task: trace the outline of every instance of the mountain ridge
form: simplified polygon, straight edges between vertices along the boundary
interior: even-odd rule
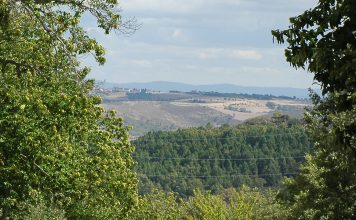
[[[232,84],[218,84],[200,85],[196,85],[184,83],[164,81],[141,82],[125,83],[113,83],[103,81],[105,82],[100,82],[104,88],[112,88],[116,87],[127,88],[134,89],[132,88],[142,89],[146,89],[160,91],[166,91],[166,92],[174,90],[176,91],[187,92],[195,90],[198,91],[209,92],[211,91],[223,93],[234,93],[259,94],[263,95],[265,94],[277,96],[285,96],[301,98],[308,98],[309,94],[308,89],[295,88],[287,87],[266,87],[248,86],[244,86]]]

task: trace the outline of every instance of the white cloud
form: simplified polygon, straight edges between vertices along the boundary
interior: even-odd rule
[[[287,9],[293,9],[297,8],[304,9],[306,5],[316,5],[317,0],[251,0],[121,0],[120,5],[124,10],[141,11],[147,11],[177,13],[186,13],[200,11],[205,11],[201,9],[207,9],[210,11],[215,10],[219,8],[233,7],[240,11],[239,9],[247,9],[255,11],[259,11],[263,10],[264,12],[273,11],[279,11]]]
[[[275,68],[267,67],[259,67],[243,66],[242,68],[241,66],[241,71],[245,73],[253,74],[268,75],[272,76],[272,74],[275,75],[282,74],[284,73],[280,70]]]
[[[259,60],[263,57],[261,53],[260,53],[256,50],[235,49],[215,48],[201,48],[196,50],[196,52],[195,52],[200,59],[227,59],[225,58],[234,59],[238,59],[255,60]]]
[[[151,11],[174,12],[189,12],[193,11],[196,7],[198,7],[203,4],[204,0],[125,0],[127,1],[122,1],[121,4],[122,8],[126,10],[131,10],[138,11],[136,10]]]
[[[197,53],[198,58],[203,59],[215,59],[219,57],[223,50],[222,49],[212,48],[201,48],[196,50],[196,55]]]
[[[163,12],[186,13],[191,12],[205,8],[213,8],[217,6],[226,5],[239,5],[242,0],[122,0],[120,4],[124,10],[143,11],[156,11]]]
[[[177,28],[177,29],[174,30],[171,36],[173,39],[184,40],[184,41],[188,40],[188,38],[186,34],[184,33],[182,29]]]
[[[134,60],[130,60],[128,63],[128,64],[142,67],[149,68],[153,66],[153,65],[152,61],[148,60],[140,59],[132,59]]]
[[[160,23],[161,21],[162,20],[157,18],[151,17],[140,17],[137,19],[145,25],[156,25]]]
[[[262,58],[262,55],[256,51],[254,50],[232,50],[230,55],[231,55],[232,58],[241,59],[247,59],[258,60]]]
[[[184,35],[181,29],[175,29],[173,33],[172,32],[172,37],[175,38],[181,38],[183,35],[184,37]]]

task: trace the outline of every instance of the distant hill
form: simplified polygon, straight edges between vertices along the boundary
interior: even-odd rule
[[[115,110],[123,117],[126,124],[134,127],[130,132],[133,136],[141,136],[150,131],[157,131],[162,130],[169,131],[181,128],[204,126],[209,123],[215,126],[220,126],[224,124],[230,124],[234,125],[241,122],[230,115],[208,107],[197,105],[190,105],[182,106],[170,103],[170,102],[131,101],[129,102],[106,102],[103,106],[108,110]]]
[[[127,88],[134,89],[132,88],[142,89],[147,88],[145,89],[160,91],[169,91],[173,90],[177,91],[188,92],[194,90],[207,92],[211,91],[225,93],[235,93],[258,94],[266,94],[276,96],[285,96],[301,98],[309,98],[308,93],[309,94],[307,89],[294,88],[284,87],[258,87],[242,86],[230,84],[222,84],[200,85],[193,85],[189,84],[172,82],[156,81],[157,82],[137,83],[113,83],[105,82],[101,85],[106,88],[111,88],[116,87]]]

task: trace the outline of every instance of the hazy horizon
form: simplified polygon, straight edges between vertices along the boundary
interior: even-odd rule
[[[194,86],[200,86],[219,85],[227,85],[243,87],[248,87],[267,88],[281,88],[302,89],[308,90],[310,88],[315,89],[319,89],[319,86],[317,85],[312,85],[308,87],[298,87],[278,86],[261,86],[247,85],[243,85],[232,83],[227,83],[229,82],[223,83],[191,83],[187,82],[167,81],[159,81],[161,80],[153,81],[148,81],[136,82],[138,81],[120,82],[111,81],[104,79],[97,79],[96,78],[97,82],[103,82],[113,84],[119,84],[117,85],[124,84],[140,84],[159,83],[171,83],[184,84]]]

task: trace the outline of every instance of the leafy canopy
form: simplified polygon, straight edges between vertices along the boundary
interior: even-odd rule
[[[97,19],[99,27],[107,33],[117,30],[126,32],[132,30],[129,23],[123,23],[117,9],[117,1],[109,1],[90,0],[86,1],[0,0],[0,159],[0,205],[3,220],[9,217],[26,218],[30,208],[39,204],[63,210],[67,219],[97,219],[120,218],[126,215],[137,202],[136,183],[135,174],[132,170],[134,162],[130,156],[134,148],[129,144],[127,128],[123,126],[122,119],[116,118],[114,112],[105,113],[99,105],[101,101],[98,97],[91,96],[90,92],[93,87],[93,81],[86,79],[89,69],[79,65],[78,55],[91,53],[101,65],[105,62],[104,56],[105,50],[94,39],[90,37],[80,25],[81,17],[88,12]]]
[[[319,0],[316,7],[290,19],[291,25],[287,30],[276,30],[271,32],[279,43],[289,43],[285,53],[288,63],[297,68],[307,68],[314,76],[315,81],[320,84],[324,97],[320,97],[313,93],[312,98],[315,105],[313,110],[307,113],[306,118],[308,131],[315,142],[315,153],[302,168],[302,175],[295,180],[287,180],[282,196],[292,209],[291,218],[314,219],[355,219],[356,206],[356,73],[356,0]]]

